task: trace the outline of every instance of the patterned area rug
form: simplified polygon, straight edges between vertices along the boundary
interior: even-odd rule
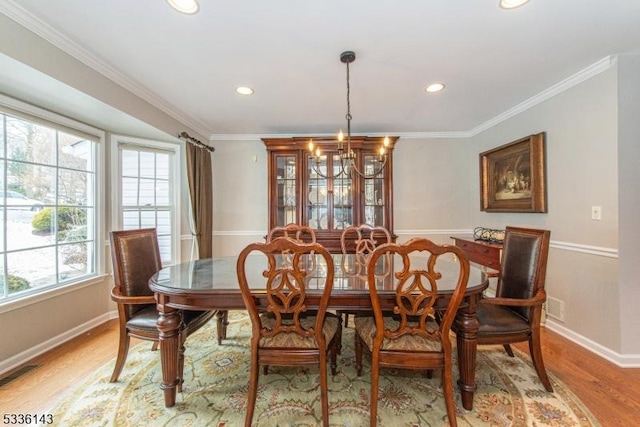
[[[143,343],[132,348],[119,382],[112,384],[108,382],[113,366],[113,361],[100,369],[83,384],[63,398],[54,411],[55,424],[62,426],[202,426],[228,427],[244,425],[248,381],[250,322],[245,312],[229,312],[230,322],[227,338],[221,347],[216,344],[215,322],[211,322],[189,338],[187,344],[184,391],[178,394],[176,406],[165,409],[160,387],[161,379],[159,352],[151,352],[151,344]],[[472,412],[462,408],[456,387],[457,418],[459,426],[600,426],[597,421],[574,395],[550,373],[555,392],[547,393],[539,381],[527,355],[516,351],[517,357],[509,358],[501,347],[483,347],[478,353],[476,381],[478,387]],[[255,426],[320,426],[320,409],[317,368],[300,369],[271,367],[268,376],[261,375],[258,399],[253,422]],[[442,393],[440,372],[435,372],[431,379],[415,371],[383,369],[380,377],[379,426],[448,426]],[[370,375],[366,363],[361,378],[354,373],[353,328],[345,328],[343,334],[343,349],[338,361],[339,373],[334,377],[329,376],[330,426],[369,426]]]

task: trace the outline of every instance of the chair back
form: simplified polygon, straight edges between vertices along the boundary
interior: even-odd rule
[[[524,299],[531,298],[545,288],[546,269],[549,249],[550,231],[517,227],[506,227],[502,254],[500,276],[496,290],[496,297],[507,298]],[[530,319],[531,306],[508,306],[508,309],[513,311],[528,320]]]
[[[153,292],[149,289],[148,282],[153,275],[162,268],[160,252],[155,228],[115,231],[110,231],[110,241],[114,280],[114,286],[122,296],[152,296]],[[126,304],[123,311],[127,320],[135,314],[149,305]]]
[[[442,343],[435,346],[449,353],[451,346],[449,332],[454,318],[464,296],[469,276],[470,266],[466,254],[459,247],[448,245],[439,245],[425,238],[415,238],[403,244],[390,243],[379,246],[372,254],[367,271],[367,278],[377,330],[373,348],[381,345],[384,338],[395,339],[407,334],[419,336]],[[376,284],[376,264],[381,261],[386,262],[386,256],[391,256],[394,264],[393,275],[396,305],[393,309],[394,317],[398,320],[396,329],[384,329],[383,312],[379,302]],[[456,286],[438,325],[434,320],[437,316],[435,306],[438,296],[438,281],[443,277],[438,264],[439,259],[447,263],[447,280],[456,280]],[[459,259],[456,264],[445,260],[443,256],[453,254]]]
[[[391,243],[392,240],[390,232],[384,227],[380,226],[373,226],[366,224],[354,225],[345,228],[341,235],[341,244],[342,254],[347,255],[350,251],[349,242],[353,241],[354,249],[354,266],[350,268],[344,264],[345,257],[343,256],[343,270],[348,274],[353,274],[357,275],[365,273],[372,253],[379,246],[383,244]]]
[[[266,243],[254,243],[249,245],[240,253],[237,263],[237,276],[243,299],[251,318],[253,331],[252,340],[268,339],[280,333],[294,333],[303,337],[315,336],[318,348],[326,348],[326,343],[322,331],[329,298],[333,285],[334,270],[332,256],[322,245],[315,243],[303,243],[287,237],[280,237]],[[306,299],[307,295],[307,287],[311,282],[314,289],[323,289],[319,305],[312,313],[316,316],[316,323],[311,327],[302,326],[301,320],[307,313]],[[311,277],[311,266],[315,264],[314,257],[322,257],[327,267],[326,277],[319,278]],[[256,260],[247,261],[250,256],[257,255],[264,259],[264,270],[258,275],[255,270]],[[260,313],[268,313],[273,321],[268,325],[263,323]],[[292,262],[282,262],[283,253],[291,257]],[[260,298],[260,305],[256,303]]]
[[[314,230],[308,226],[291,223],[284,226],[278,226],[271,229],[268,234],[266,241],[269,242],[278,237],[287,237],[301,242],[310,243],[316,243],[316,235]]]

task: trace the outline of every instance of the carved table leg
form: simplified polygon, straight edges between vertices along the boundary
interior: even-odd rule
[[[463,406],[466,410],[471,410],[473,406],[473,398],[476,387],[475,382],[476,353],[477,347],[477,333],[479,325],[475,313],[474,309],[471,313],[460,310],[455,320],[457,324],[457,332],[456,336],[457,340],[458,361],[460,376],[458,384],[461,394],[461,398]]]
[[[160,332],[159,336],[162,371],[162,381],[161,388],[164,392],[165,406],[170,407],[175,406],[176,392],[176,388],[180,383],[181,379],[179,375],[179,352],[181,344],[180,334],[181,318],[181,313],[177,310],[160,303],[159,300],[158,305],[159,315],[157,325]]]

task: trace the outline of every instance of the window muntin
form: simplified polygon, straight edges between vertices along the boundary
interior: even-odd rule
[[[125,141],[118,143],[120,204],[118,215],[120,223],[119,229],[134,229],[151,227],[156,228],[163,266],[175,263],[178,258],[178,248],[179,240],[176,207],[178,198],[176,180],[177,163],[179,158],[177,145],[171,149],[157,148],[166,144],[137,140],[133,142]]]
[[[0,303],[93,276],[97,273],[96,215],[95,202],[97,146],[95,140],[87,137],[83,131],[73,134],[73,128],[46,121],[40,118],[32,120],[27,116],[0,112],[0,259]]]

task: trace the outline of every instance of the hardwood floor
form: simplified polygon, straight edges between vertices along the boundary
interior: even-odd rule
[[[28,362],[24,366],[37,366],[15,379],[0,387],[0,406],[2,413],[46,414],[64,393],[96,369],[112,360],[116,356],[117,336],[117,323],[114,319],[62,345],[51,351]],[[622,369],[556,334],[543,328],[543,352],[547,369],[570,388],[582,401],[603,425],[613,427],[637,425],[640,414],[640,369]],[[135,341],[132,345],[152,345],[147,342]],[[525,344],[517,347],[528,352]]]

